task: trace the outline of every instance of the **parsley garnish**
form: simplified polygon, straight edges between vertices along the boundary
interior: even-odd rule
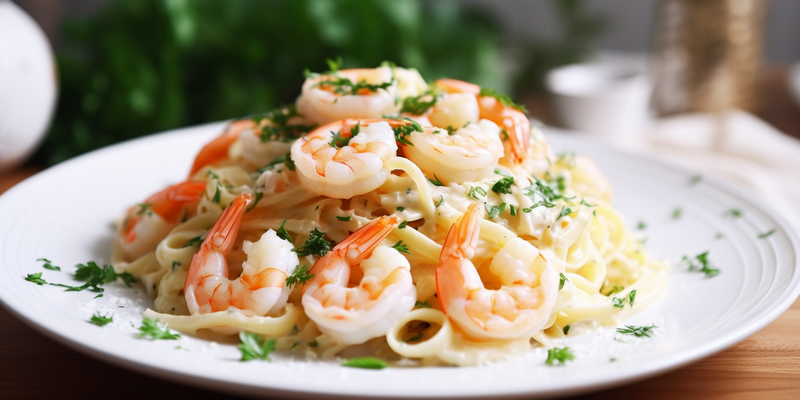
[[[492,206],[488,206],[488,204],[485,204],[485,208],[488,214],[489,218],[490,219],[494,219],[496,218],[504,211],[507,204],[506,203],[502,203],[498,206],[494,205]]]
[[[431,308],[431,306],[427,301],[423,302],[416,301],[414,308]]]
[[[435,204],[435,208],[437,208],[441,205],[444,204],[445,201],[443,195],[442,195],[439,202],[437,202],[436,206]]]
[[[269,354],[275,350],[276,339],[265,339],[261,340],[260,335],[242,330],[239,335],[241,342],[238,348],[242,353],[240,361],[261,360],[271,361]]]
[[[634,289],[629,294],[628,300],[631,307],[635,306],[634,305],[634,302],[636,297],[637,291],[638,290]]]
[[[515,183],[514,177],[510,176],[505,176],[498,181],[492,186],[491,191],[502,194],[511,194],[510,186]]]
[[[424,113],[438,101],[439,97],[432,92],[430,92],[414,97],[408,97],[403,100],[403,104],[400,113],[409,113],[413,115],[420,115]],[[422,100],[425,98],[430,98],[430,101]]]
[[[264,125],[259,136],[260,140],[264,143],[277,140],[284,141],[290,141],[314,129],[317,125],[287,124],[292,117],[300,116],[294,103],[288,106],[277,108],[267,113],[259,115],[254,115],[252,118],[255,123],[260,124],[263,119],[269,120],[271,124]]]
[[[427,179],[435,186],[444,186],[444,185],[434,174],[434,178],[433,179],[429,178]]]
[[[479,96],[492,97],[496,98],[502,105],[513,108],[527,114],[528,110],[524,106],[520,105],[514,103],[509,96],[500,93],[493,89],[489,88],[481,88]]]
[[[322,232],[315,228],[310,233],[309,237],[303,246],[293,249],[293,251],[297,253],[298,256],[306,256],[314,254],[320,256],[324,256],[331,248],[331,244],[323,238],[325,232]]]
[[[622,286],[613,285],[611,289],[608,293],[605,293],[606,296],[609,296],[615,293],[623,291],[625,288],[626,287]]]
[[[119,274],[116,273],[111,265],[103,265],[102,269],[94,261],[90,261],[85,264],[78,264],[74,277],[77,280],[87,282],[80,286],[72,286],[61,284],[49,283],[52,285],[66,288],[66,291],[81,291],[87,289],[93,292],[102,292],[105,290],[99,286],[118,280],[116,279],[120,277],[127,286],[130,287],[138,280],[126,271]]]
[[[729,209],[724,215],[724,216],[731,215],[732,217],[737,218],[741,217],[743,215],[743,211],[740,209]]]
[[[302,286],[309,280],[313,278],[316,274],[309,274],[309,271],[307,265],[304,265],[296,269],[294,273],[286,278],[285,283],[287,287],[292,288],[298,284]]]
[[[645,222],[643,221],[639,221],[637,226],[639,230],[643,230],[647,228],[647,226]]]
[[[190,238],[187,242],[182,248],[193,247],[193,246],[201,244],[203,241],[202,235],[196,237]]]
[[[254,209],[257,204],[261,199],[263,196],[263,192],[259,191],[256,191],[255,195],[255,199],[253,201],[248,207],[245,212],[249,212],[253,209]]]
[[[49,284],[45,280],[41,278],[42,276],[42,272],[36,272],[38,273],[28,274],[26,275],[25,280],[34,283],[38,285],[40,285]]]
[[[696,262],[688,257],[683,255],[682,261],[688,264],[690,271],[697,271],[705,273],[707,277],[711,277],[715,276],[719,274],[720,270],[715,268],[711,268],[710,263],[707,258],[709,253],[708,251],[695,256]]]
[[[391,247],[402,253],[411,254],[410,250],[409,250],[407,245],[402,243],[402,240],[401,240]]]
[[[570,329],[570,325],[567,325],[563,327],[563,331],[562,329],[564,335],[567,335]]]
[[[213,203],[220,204],[221,198],[221,192],[220,187],[221,186],[217,185],[215,194],[212,200],[211,200]]]
[[[692,175],[689,182],[693,185],[696,184],[702,180],[702,176],[698,174],[699,175]]]
[[[774,228],[764,233],[759,234],[758,237],[759,238],[765,238],[770,236],[776,232],[776,229]]]
[[[415,121],[408,118],[404,118],[404,120],[411,122],[406,125],[393,128],[394,133],[396,138],[396,141],[402,144],[414,146],[406,137],[415,132],[422,132],[424,131],[421,125]]]
[[[350,216],[336,216],[336,218],[337,220],[346,222],[350,221],[352,217]]]
[[[172,266],[171,264],[171,268],[174,272],[175,269],[177,265],[178,266],[182,265],[181,262],[177,261],[173,261]]]
[[[88,321],[86,321],[101,327],[106,325],[109,323],[113,322],[113,315],[105,315],[107,316],[100,315],[99,311],[97,311]]]
[[[724,235],[722,233],[718,232],[717,232],[715,236],[715,239],[720,239],[724,238]]]
[[[377,358],[373,357],[363,357],[359,358],[355,358],[344,361],[341,365],[347,367],[361,368],[370,369],[382,369],[388,367],[387,363]]]
[[[296,167],[289,154],[283,154],[285,155],[280,155],[276,157],[269,163],[265,166],[259,169],[258,172],[259,175],[266,171],[274,169],[277,165],[282,164],[287,168],[293,172],[296,168]]]
[[[407,343],[415,341],[417,341],[423,338],[423,334],[421,333],[419,333],[405,341]]]
[[[408,221],[407,220],[403,220],[398,226],[398,229],[405,229],[407,226]]]
[[[293,242],[287,231],[285,229],[285,225],[287,221],[288,220],[283,220],[282,224],[281,225],[276,232],[277,236],[282,239],[289,241],[290,243],[294,243]]]
[[[342,136],[341,130],[334,134],[330,143],[330,146],[337,149],[344,147],[348,145],[350,140],[356,135],[352,133],[346,137]],[[355,131],[360,126],[356,124],[356,127],[352,129]]]
[[[162,326],[155,320],[145,317],[142,319],[142,325],[138,328],[140,332],[137,336],[139,338],[146,338],[150,340],[155,340],[159,339],[168,340],[176,340],[180,338],[180,334],[170,332],[166,327],[166,325]]]
[[[613,307],[621,309],[624,308],[626,298],[620,298],[614,297],[612,301],[612,303]]]
[[[674,210],[672,215],[673,219],[678,219],[682,216],[682,212],[683,212],[682,208],[679,207]]]
[[[401,212],[402,212],[406,209],[403,207],[396,207],[396,211]]]
[[[474,199],[478,199],[478,195],[485,197],[488,193],[481,187],[471,187],[468,193],[468,197],[470,197]]]
[[[564,208],[562,208],[562,210],[556,220],[558,220],[563,217],[566,216],[570,215],[573,211],[568,207]]]
[[[563,273],[559,273],[560,278],[559,282],[559,286],[558,290],[561,290],[566,282],[568,281],[568,279]]]
[[[136,204],[141,208],[137,211],[136,215],[142,215],[145,213],[149,214],[147,215],[152,215],[152,211],[147,211],[151,208],[151,204],[147,203],[139,203],[141,204]]]
[[[565,364],[569,360],[574,360],[574,356],[568,346],[563,348],[552,348],[548,350],[548,355],[545,363],[549,365],[554,365],[554,363],[558,363]]]
[[[512,216],[517,216],[516,206],[514,205],[509,204],[509,209],[511,217]]]
[[[652,324],[649,326],[641,326],[625,325],[625,328],[617,328],[616,332],[623,334],[629,334],[634,335],[637,337],[650,337],[651,330],[658,328],[656,325]]]
[[[50,270],[59,271],[61,271],[61,268],[57,266],[53,266],[51,261],[45,258],[41,258],[36,260],[44,262],[43,268]]]

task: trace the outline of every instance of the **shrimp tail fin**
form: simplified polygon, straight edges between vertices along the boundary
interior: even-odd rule
[[[464,214],[452,226],[445,240],[440,256],[440,262],[444,263],[449,257],[454,256],[458,258],[471,259],[477,246],[480,232],[480,224],[483,216],[482,209],[479,208],[479,203],[473,203]]]
[[[362,227],[337,245],[336,248],[342,255],[353,263],[358,263],[371,255],[373,250],[380,244],[399,223],[397,217],[393,216],[386,216],[377,219]]]
[[[231,250],[235,241],[244,212],[252,200],[252,195],[248,192],[244,192],[235,198],[231,204],[227,207],[209,232],[202,246],[203,247],[213,251],[225,254]]]

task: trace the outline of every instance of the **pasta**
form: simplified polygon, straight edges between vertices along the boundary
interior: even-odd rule
[[[538,346],[553,347],[555,339],[619,323],[664,295],[669,264],[651,258],[612,205],[612,187],[589,157],[571,154],[555,156],[541,133],[507,97],[465,82],[446,79],[428,85],[415,70],[384,65],[375,69],[338,70],[309,75],[297,103],[266,114],[233,122],[198,154],[188,180],[161,191],[128,210],[112,247],[112,262],[117,272],[127,271],[137,277],[156,301],[146,315],[180,331],[231,334],[244,330],[276,339],[278,349],[317,358],[357,351],[390,360],[413,359],[420,365],[478,365],[503,360]]]

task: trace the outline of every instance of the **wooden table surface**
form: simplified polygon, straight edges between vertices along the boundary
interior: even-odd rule
[[[713,356],[656,377],[632,384],[575,398],[662,399],[771,399],[800,399],[800,300],[775,321],[742,342]],[[30,399],[112,396],[117,399],[180,398],[193,400],[231,398],[235,397],[185,386],[139,374],[101,362],[64,346],[46,337],[19,321],[6,310],[0,307],[0,399]],[[759,116],[789,135],[800,138],[800,109],[792,101],[786,88],[786,68],[779,68],[766,75],[762,107],[756,112]],[[42,168],[28,165],[17,171],[0,176],[0,193]]]

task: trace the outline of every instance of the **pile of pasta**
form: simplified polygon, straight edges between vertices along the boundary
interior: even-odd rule
[[[233,123],[200,153],[187,181],[197,188],[197,197],[153,196],[153,200],[178,205],[179,212],[160,212],[156,204],[142,203],[130,208],[120,222],[112,253],[114,269],[134,274],[155,298],[153,309],[144,314],[179,331],[233,334],[243,330],[276,339],[277,349],[314,358],[364,352],[390,361],[410,358],[422,365],[477,365],[499,361],[537,347],[551,347],[558,339],[617,324],[656,301],[664,293],[669,264],[652,258],[612,205],[612,186],[589,157],[573,154],[555,155],[542,134],[506,96],[462,81],[440,80],[428,85],[416,70],[387,65],[372,69],[338,70],[334,64],[329,72],[308,75],[297,103]],[[385,314],[379,333],[326,327],[305,308],[310,284],[320,280],[338,244],[363,227],[387,216],[396,224],[378,246],[408,261],[402,272],[411,276],[410,300],[385,299],[382,292],[347,302],[322,302],[320,307],[336,308],[355,322],[378,309],[381,302],[403,303],[401,312]],[[279,283],[284,294],[264,314],[234,303],[210,311],[194,304],[205,300],[187,299],[187,277],[218,219],[243,192],[250,198],[230,252],[224,253],[230,281],[244,281],[242,264],[285,262],[287,256],[252,248],[276,231],[298,261],[283,271],[288,279]],[[473,204],[480,217],[474,248],[442,255],[448,233]],[[387,277],[364,273],[366,261],[350,264],[349,279],[336,290],[351,293],[366,288],[366,274],[382,283],[387,293],[392,287]],[[436,282],[445,259],[462,267],[465,289],[444,299],[438,289],[455,281]],[[511,332],[510,324],[521,318],[531,319],[536,331]],[[316,251],[297,251],[320,238],[329,244]],[[516,259],[508,248],[513,245],[533,255]],[[362,158],[349,162],[339,160],[355,154]],[[466,318],[455,318],[457,307]]]

